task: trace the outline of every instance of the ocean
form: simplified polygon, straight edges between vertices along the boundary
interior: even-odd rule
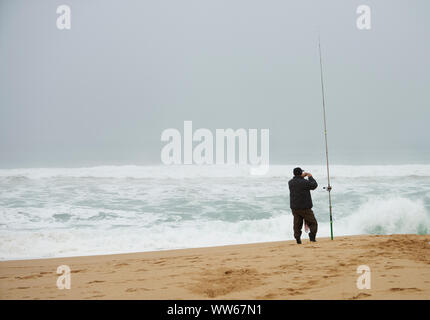
[[[288,184],[294,165],[272,165],[267,175],[254,177],[247,166],[129,166],[101,166],[85,168],[52,168],[0,169],[0,260],[60,257],[135,252],[271,241],[293,240],[292,217],[289,207]],[[334,230],[334,236],[366,234],[390,234],[401,233],[430,234],[430,165],[399,165],[367,166],[332,165],[331,172]],[[314,212],[319,223],[318,238],[330,235],[327,191],[322,188],[327,185],[325,166],[301,166],[313,174],[319,185],[313,193]]]

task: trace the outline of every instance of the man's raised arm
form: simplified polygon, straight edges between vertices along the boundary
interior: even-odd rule
[[[312,176],[311,174],[306,172],[307,173],[303,173],[308,177],[308,185],[310,189],[310,190],[314,190],[316,189],[318,185],[316,181]]]

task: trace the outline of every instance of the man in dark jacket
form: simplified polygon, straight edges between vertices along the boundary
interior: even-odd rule
[[[313,205],[310,190],[316,189],[318,185],[317,183],[310,173],[305,172],[300,168],[296,168],[293,170],[294,176],[289,182],[290,198],[290,208],[292,209],[292,213],[294,217],[294,236],[298,244],[302,244],[300,239],[302,232],[303,220],[308,225],[310,230],[309,235],[310,241],[315,242],[316,235],[318,226],[317,221],[312,210]],[[308,176],[308,180],[304,178]]]

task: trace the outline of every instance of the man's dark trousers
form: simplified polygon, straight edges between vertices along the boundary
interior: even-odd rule
[[[311,240],[315,240],[316,234],[317,234],[318,224],[313,212],[312,209],[292,209],[292,211],[294,218],[293,226],[294,232],[294,236],[296,240],[300,239],[302,233],[303,219],[309,227],[310,231],[309,233],[309,237]]]

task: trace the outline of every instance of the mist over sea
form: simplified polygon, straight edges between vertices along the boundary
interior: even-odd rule
[[[270,167],[269,173],[263,176],[251,176],[248,166],[102,166],[82,168],[0,169],[0,260],[23,259],[133,252],[283,240],[292,240],[292,216],[289,208],[288,185],[293,165],[278,165]],[[378,166],[348,165],[333,165],[331,169],[334,228],[334,235],[379,234],[407,233],[430,234],[430,165],[383,165]],[[313,193],[314,211],[319,223],[318,237],[330,235],[327,192],[322,188],[327,185],[325,166],[302,166],[307,171],[312,172],[319,185]]]

